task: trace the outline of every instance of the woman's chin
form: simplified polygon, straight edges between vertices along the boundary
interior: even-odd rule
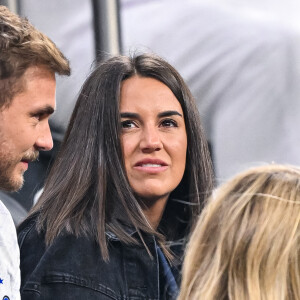
[[[168,198],[170,194],[169,192],[167,193],[159,193],[158,194],[156,190],[154,194],[153,191],[150,192],[136,193],[136,197],[145,205],[147,206],[157,202],[164,201],[166,201]]]

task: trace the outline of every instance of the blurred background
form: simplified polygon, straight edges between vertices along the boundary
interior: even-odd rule
[[[57,45],[71,62],[72,77],[57,77],[57,110],[51,119],[51,127],[55,146],[51,152],[41,152],[39,161],[30,164],[29,169],[25,174],[25,184],[21,191],[11,194],[0,193],[0,198],[11,211],[16,225],[25,217],[37,197],[36,193],[43,187],[43,182],[59,148],[78,94],[84,81],[92,69],[92,65],[95,60],[99,61],[110,55],[155,52],[177,68],[187,83],[195,98],[209,143],[214,165],[217,185],[221,183],[238,172],[249,167],[273,162],[300,165],[300,156],[297,149],[300,144],[299,121],[300,107],[300,0],[212,0],[208,1],[198,0],[25,0],[4,1],[0,0],[0,4],[7,5],[10,9],[27,18],[39,29],[48,35]]]

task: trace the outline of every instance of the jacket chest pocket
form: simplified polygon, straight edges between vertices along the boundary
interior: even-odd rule
[[[86,299],[121,300],[126,299],[122,295],[118,295],[116,291],[101,283],[96,282],[93,278],[87,277],[81,277],[68,274],[64,273],[50,273],[42,277],[41,283],[27,282],[21,292],[22,300],[54,300],[63,300]]]

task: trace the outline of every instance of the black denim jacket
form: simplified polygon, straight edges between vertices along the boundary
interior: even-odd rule
[[[125,245],[113,234],[107,232],[110,258],[108,263],[104,262],[101,257],[99,245],[93,240],[86,237],[78,237],[66,234],[57,238],[49,248],[45,246],[43,234],[38,234],[35,228],[35,218],[24,222],[18,230],[18,239],[20,248],[21,270],[21,300],[30,300],[41,299],[46,300],[73,299],[106,299],[131,300],[146,299],[150,300],[167,299],[174,299],[176,295],[167,295],[161,296],[160,289],[160,276],[156,242],[153,236],[146,236],[145,241],[153,257],[152,260],[143,245]],[[171,269],[178,284],[179,265]],[[177,247],[172,251],[181,252],[181,246]]]

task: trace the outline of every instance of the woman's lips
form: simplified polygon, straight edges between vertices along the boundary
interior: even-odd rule
[[[138,162],[134,165],[134,169],[140,171],[153,174],[158,173],[165,171],[168,167],[168,166],[164,161],[158,160],[148,159],[146,159]]]

